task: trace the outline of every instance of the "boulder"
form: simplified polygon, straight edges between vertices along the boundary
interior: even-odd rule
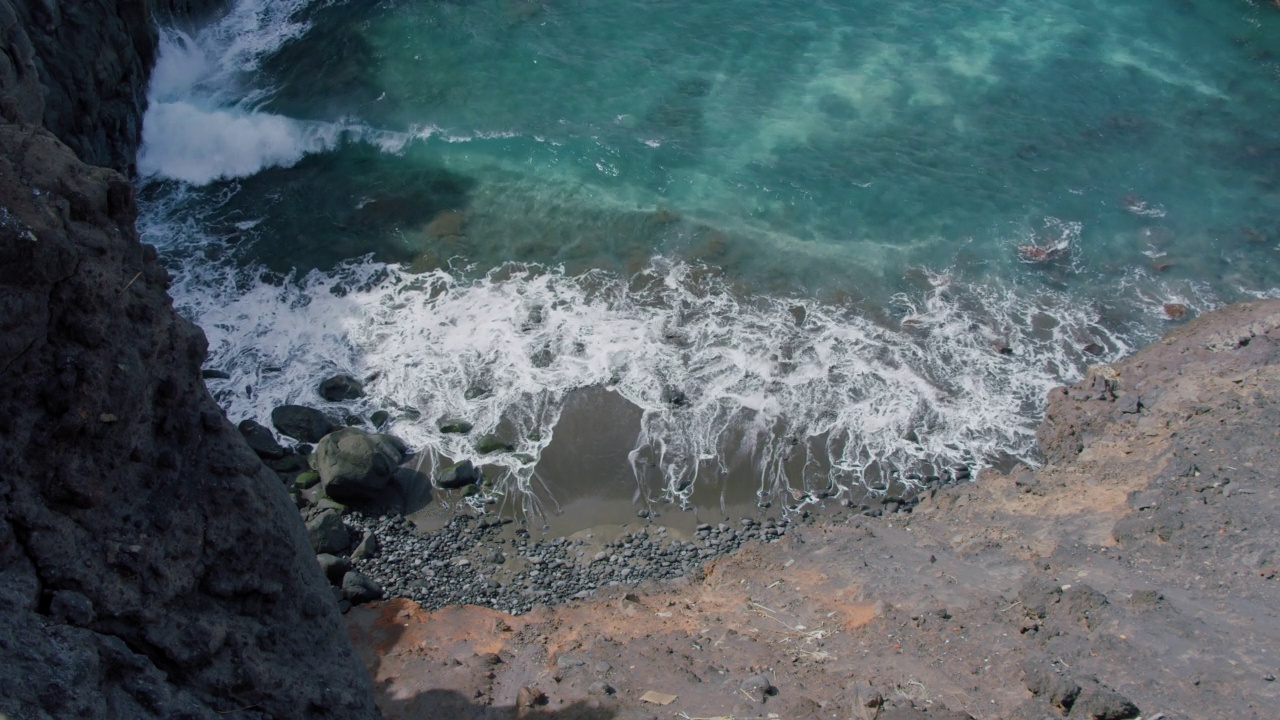
[[[355,428],[342,428],[324,437],[318,444],[316,451],[317,470],[326,493],[340,502],[358,502],[378,499],[390,482],[402,458],[396,443],[384,435],[371,435]]]
[[[12,718],[117,717],[143,720],[164,718],[271,717],[280,720],[373,720],[377,713],[367,670],[355,654],[290,495],[213,400],[201,375],[209,347],[203,333],[173,309],[167,272],[154,247],[140,242],[134,226],[137,211],[132,180],[113,171],[89,167],[38,123],[43,120],[87,158],[132,171],[149,70],[155,61],[158,19],[189,29],[200,23],[181,8],[226,9],[221,1],[69,2],[0,0],[0,115],[32,124],[0,124],[0,356],[5,368],[5,390],[0,396],[0,639],[0,714]]]
[[[481,473],[469,460],[443,468],[438,475],[436,483],[439,487],[447,489],[457,489],[478,483],[481,479]]]
[[[510,452],[514,450],[514,447],[499,436],[490,434],[481,437],[476,443],[476,449],[480,454],[485,455],[497,452]]]
[[[1062,712],[1070,712],[1081,691],[1080,685],[1072,679],[1065,676],[1049,663],[1042,660],[1037,659],[1028,662],[1024,665],[1025,685],[1028,690]]]
[[[238,429],[250,447],[258,457],[264,460],[278,460],[285,457],[286,451],[277,441],[271,430],[252,420],[244,420],[239,424]]]
[[[371,532],[366,531],[350,557],[354,560],[364,560],[371,559],[377,556],[379,551],[379,546],[376,536]]]
[[[322,553],[317,555],[317,561],[325,575],[333,585],[337,585],[341,583],[347,572],[351,570],[351,565],[348,559],[328,553]]]
[[[338,514],[332,510],[324,510],[305,524],[313,550],[318,554],[338,554],[347,550],[350,544],[350,539],[348,531]]]
[[[423,470],[423,458],[416,456],[410,456],[405,459],[395,473],[392,481],[399,495],[400,504],[399,513],[408,514],[416,511],[430,504],[433,498],[432,492],[433,488],[431,478],[428,472]]]
[[[329,401],[334,402],[357,399],[364,396],[363,383],[348,375],[340,374],[326,379],[319,384],[318,391],[320,396]]]
[[[304,471],[308,469],[307,461],[305,457],[289,449],[284,456],[278,459],[264,459],[264,463],[270,468],[278,473],[285,474]]]
[[[336,428],[336,424],[329,417],[319,410],[299,405],[284,405],[274,409],[271,415],[272,421],[277,430],[283,434],[307,443],[317,443]]]
[[[367,577],[353,570],[348,572],[343,576],[341,586],[342,596],[353,605],[356,605],[383,597],[383,587]]]

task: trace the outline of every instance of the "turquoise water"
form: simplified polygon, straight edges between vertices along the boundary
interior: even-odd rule
[[[396,407],[395,430],[438,459],[475,455],[465,440],[436,433],[436,419],[462,415],[508,435],[518,449],[493,458],[512,488],[530,486],[568,392],[595,384],[610,387],[644,411],[631,463],[647,494],[677,496],[724,472],[728,456],[755,469],[762,499],[790,487],[800,497],[963,462],[980,466],[1006,455],[1034,461],[1031,435],[1049,386],[1077,378],[1086,364],[1117,358],[1169,328],[1168,303],[1196,312],[1279,289],[1280,205],[1280,10],[1247,2],[708,2],[320,2],[242,2],[214,26],[167,33],[143,134],[144,233],[164,250],[177,276],[176,301],[210,333],[214,358],[234,379],[214,392],[234,416],[264,417],[279,401],[315,402],[313,383],[326,370],[370,376],[370,398],[350,410]],[[1027,247],[1053,248],[1043,263]]]

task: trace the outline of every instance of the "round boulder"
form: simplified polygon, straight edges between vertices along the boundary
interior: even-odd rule
[[[371,435],[355,428],[342,428],[327,435],[318,443],[316,451],[316,466],[326,494],[340,502],[357,502],[377,499],[388,486],[402,458],[396,444],[383,435]]]
[[[317,554],[317,560],[321,568],[331,584],[335,586],[340,585],[346,573],[351,570],[351,565],[349,560],[345,558],[326,553]]]
[[[339,374],[326,379],[320,383],[318,390],[320,395],[326,400],[333,402],[358,399],[364,395],[362,382],[348,375]]]
[[[271,414],[272,422],[278,431],[285,435],[307,443],[315,443],[335,429],[335,423],[320,410],[298,405],[284,405],[274,409]]]
[[[353,605],[357,605],[381,598],[384,593],[383,588],[376,582],[356,571],[347,571],[342,579],[341,586],[342,597]]]
[[[439,487],[446,489],[458,489],[474,485],[482,480],[481,472],[469,460],[443,468],[438,474],[436,480]]]

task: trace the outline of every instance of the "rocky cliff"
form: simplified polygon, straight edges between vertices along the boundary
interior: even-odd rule
[[[331,591],[316,564],[296,510],[275,474],[263,467],[209,396],[199,374],[207,346],[202,332],[175,314],[166,292],[168,278],[153,249],[137,240],[132,184],[116,171],[87,164],[75,157],[128,170],[136,147],[148,68],[154,56],[156,13],[199,10],[198,3],[129,0],[0,2],[0,110],[8,124],[0,125],[0,607],[0,717],[376,718],[367,677],[351,652]]]
[[[110,167],[132,175],[145,104],[148,74],[155,61],[158,43],[157,20],[177,21],[194,19],[217,11],[226,0],[18,0],[0,0],[0,115],[6,122],[43,125],[68,145],[88,164]]]

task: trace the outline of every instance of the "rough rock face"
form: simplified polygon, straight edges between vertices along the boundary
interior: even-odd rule
[[[189,18],[214,11],[226,4],[219,0],[0,0],[0,118],[13,123],[43,124],[90,164],[111,167],[132,175],[134,156],[139,141],[148,74],[155,61],[158,41],[156,18]]]
[[[1047,461],[1058,464],[1074,461],[1084,448],[1116,425],[1132,425],[1157,405],[1177,406],[1170,414],[1201,415],[1215,409],[1239,409],[1242,399],[1235,396],[1244,378],[1280,363],[1280,301],[1257,301],[1230,306],[1202,316],[1167,334],[1164,338],[1114,366],[1096,367],[1086,379],[1070,387],[1058,387],[1050,393],[1045,419],[1037,431],[1037,441]]]
[[[207,343],[199,329],[175,315],[165,291],[168,279],[153,250],[136,239],[132,186],[114,171],[82,165],[50,132],[30,126],[0,125],[0,495],[0,699],[0,713],[13,718],[74,717],[376,717],[367,678],[350,651],[334,602],[296,512],[278,478],[264,467],[212,401],[199,377]],[[141,3],[121,2],[121,8],[146,18]],[[22,7],[27,13],[59,4],[36,2]],[[73,12],[62,3],[64,24]]]

